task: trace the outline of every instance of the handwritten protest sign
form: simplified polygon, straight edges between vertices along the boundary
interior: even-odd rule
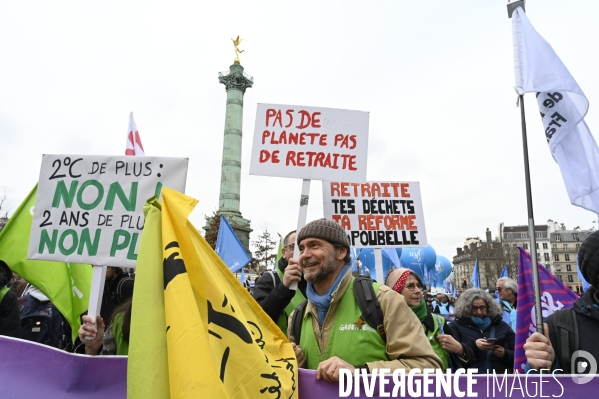
[[[185,192],[188,158],[62,155],[43,155],[28,252],[28,258],[124,267],[135,267],[141,232],[144,226],[143,206],[147,199],[160,192],[162,186]]]
[[[412,247],[425,247],[427,242],[419,182],[369,182],[363,183],[335,182],[323,181],[324,216],[337,222],[344,228],[350,238],[350,242],[353,247],[383,248]]]
[[[326,108],[267,104],[258,104],[250,169],[250,174],[256,175],[286,177],[316,180],[337,180],[364,181],[366,177],[369,113],[361,111],[356,111]]]

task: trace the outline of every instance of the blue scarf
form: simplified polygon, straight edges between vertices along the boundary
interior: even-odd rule
[[[324,319],[329,308],[332,300],[332,294],[338,287],[343,277],[346,273],[350,265],[349,263],[345,264],[340,272],[331,286],[324,295],[320,295],[316,292],[312,283],[308,282],[307,285],[306,293],[309,300],[318,311],[318,317],[319,325],[322,326]]]
[[[472,318],[471,316],[471,320],[475,326],[476,326],[483,331],[487,330],[490,327],[491,323],[491,318],[488,316],[481,318],[473,316]]]

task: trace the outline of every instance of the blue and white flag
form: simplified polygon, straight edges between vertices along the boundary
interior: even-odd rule
[[[480,290],[480,283],[479,264],[478,259],[476,259],[473,270],[470,282],[471,284],[474,288],[479,288]]]
[[[382,251],[383,256],[387,257],[396,268],[402,267],[401,266],[401,264],[395,248],[383,248]]]
[[[215,251],[220,257],[230,270],[234,273],[238,271],[248,264],[251,260],[242,244],[225,217],[221,215],[221,219],[217,239]]]
[[[509,277],[508,276],[508,265],[506,264],[503,269],[501,274],[499,278]]]
[[[589,107],[589,102],[580,87],[552,48],[536,31],[523,10],[520,6],[514,12],[512,18],[516,91],[520,94],[535,92],[544,127],[545,134],[552,156],[559,166],[571,203],[595,213],[599,213],[599,149],[584,120]]]

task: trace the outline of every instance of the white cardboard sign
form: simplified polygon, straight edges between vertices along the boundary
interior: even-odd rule
[[[348,235],[352,247],[383,248],[426,247],[427,241],[419,182],[368,182],[364,183],[323,181],[323,209],[325,218],[334,220],[344,228]]]
[[[250,174],[257,175],[298,178],[314,180],[334,180],[365,181],[367,161],[369,112],[316,107],[267,104],[258,104],[257,110],[250,168]]]
[[[147,199],[160,192],[162,186],[184,192],[188,165],[188,158],[112,156],[47,155],[43,156],[28,251],[28,258],[121,267],[135,267],[141,232],[145,222],[143,206]]]

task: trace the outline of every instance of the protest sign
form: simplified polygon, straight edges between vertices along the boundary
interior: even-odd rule
[[[369,112],[313,107],[267,104],[258,104],[256,118],[250,170],[250,174],[257,175],[298,178],[314,180],[333,180],[364,181],[366,177]]]
[[[181,191],[185,189],[188,162],[187,158],[65,155],[47,155],[43,155],[27,258],[124,267],[135,267],[140,235],[144,225],[143,206],[147,199],[160,192],[162,186]]]
[[[352,247],[384,248],[421,247],[426,247],[427,243],[419,182],[372,182],[360,183],[323,181],[323,188],[324,216],[337,222],[344,228],[348,235]]]

